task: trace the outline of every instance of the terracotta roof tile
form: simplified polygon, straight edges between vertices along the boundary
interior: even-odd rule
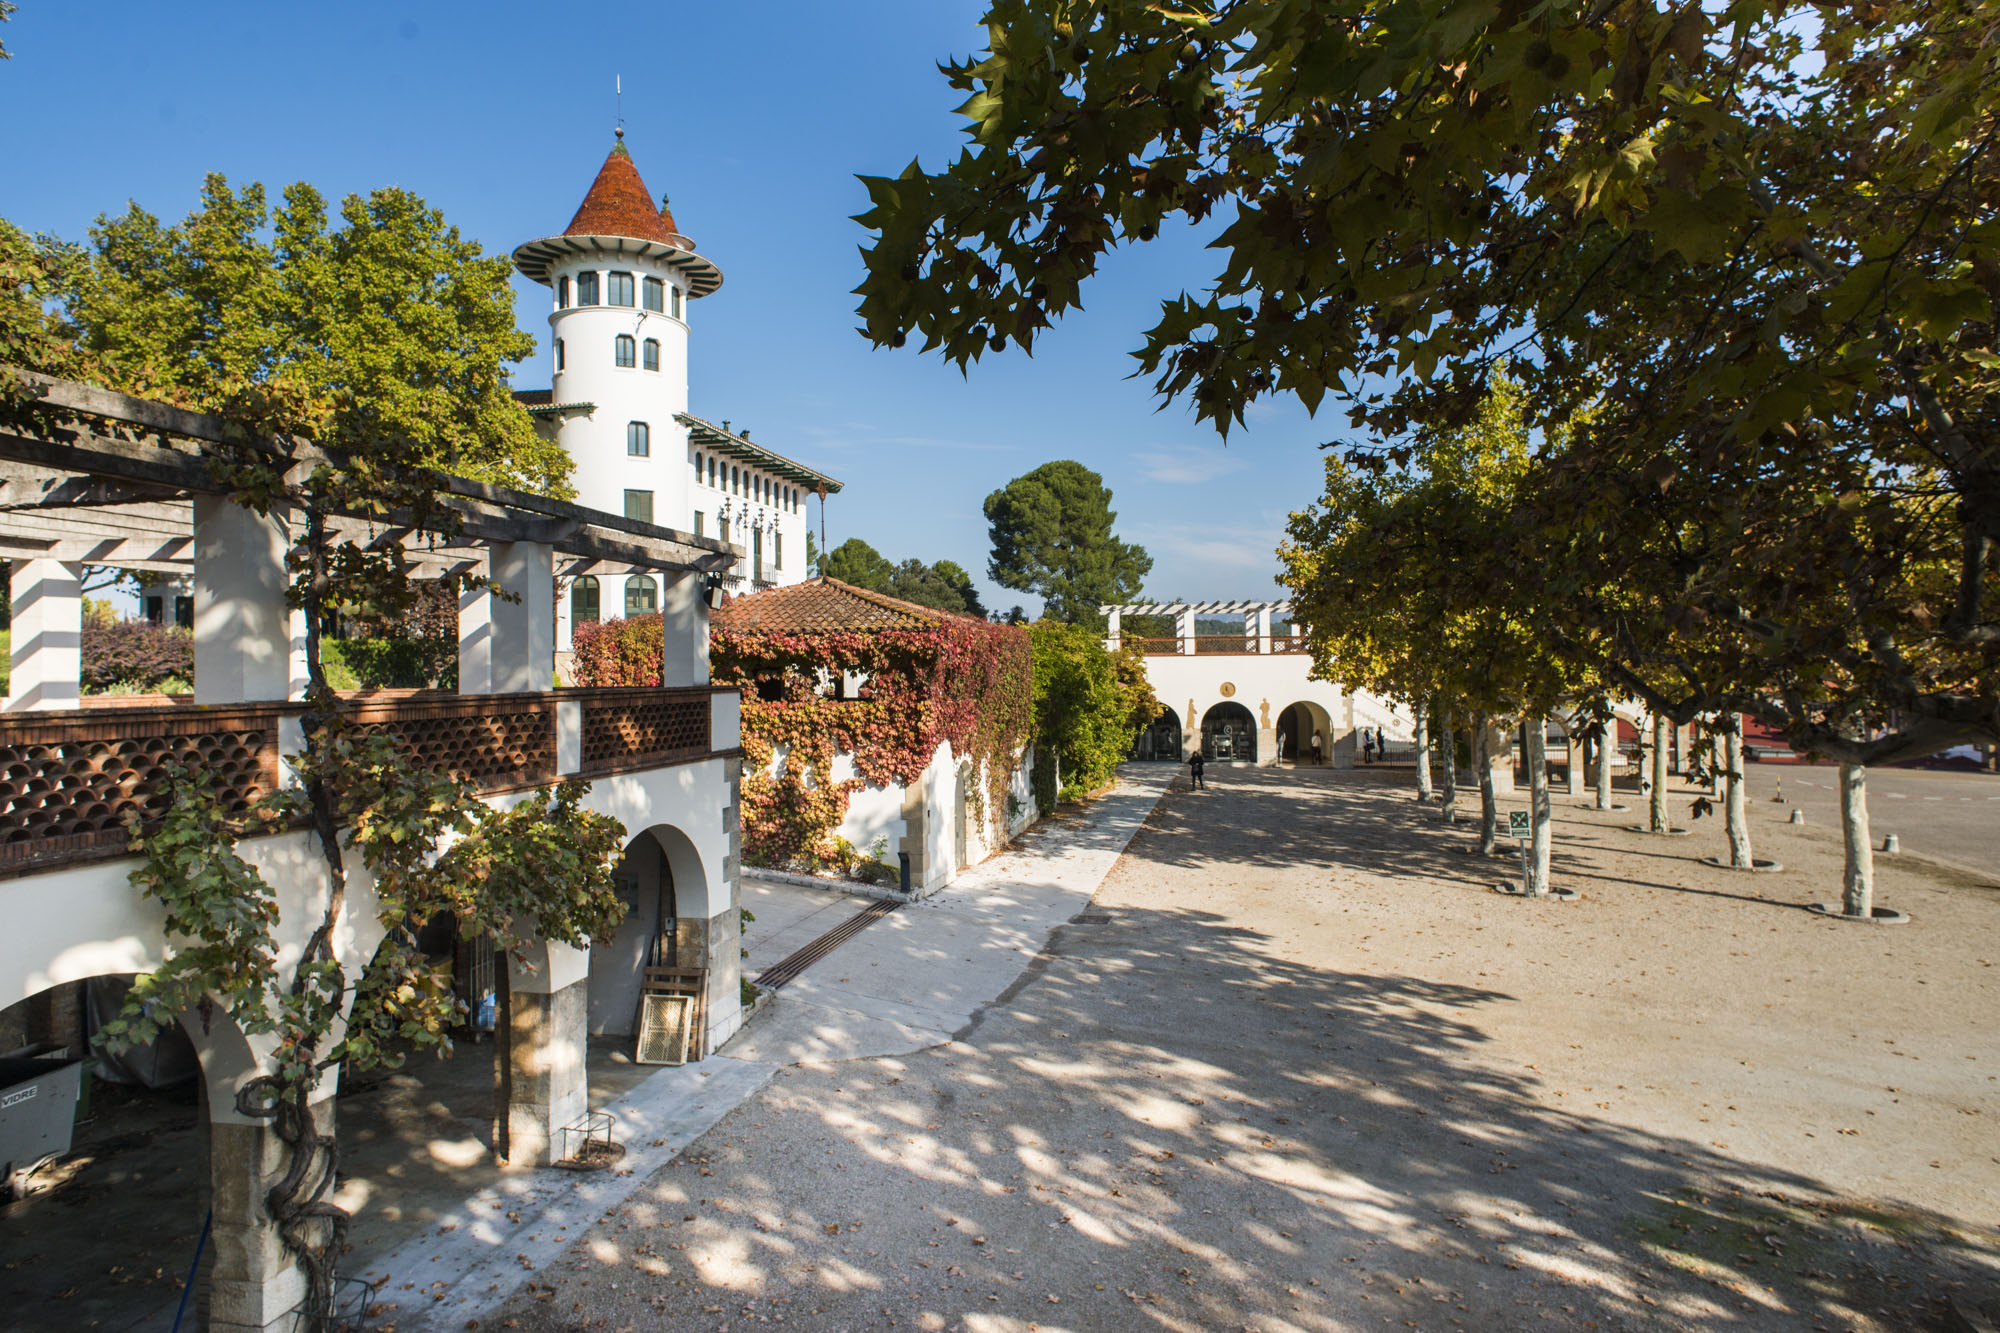
[[[622,140],[614,146],[563,236],[617,236],[675,245],[685,242],[664,206],[657,209]]]
[[[740,633],[819,633],[932,628],[964,617],[902,600],[822,576],[796,585],[780,587],[734,599],[712,614],[714,627]]]

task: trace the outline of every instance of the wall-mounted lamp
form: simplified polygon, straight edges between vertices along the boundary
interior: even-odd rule
[[[723,583],[721,575],[716,573],[709,573],[703,576],[702,590],[704,601],[710,610],[719,609],[723,602]]]

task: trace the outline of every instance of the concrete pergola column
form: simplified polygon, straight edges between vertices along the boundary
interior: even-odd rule
[[[3,707],[8,711],[80,708],[82,595],[81,590],[82,566],[45,559],[14,561],[10,581],[12,616],[8,693]]]
[[[524,960],[508,954],[509,982],[508,1100],[505,1110],[509,1166],[550,1165],[564,1156],[563,1128],[578,1123],[588,1109],[586,1054],[588,1023],[588,951],[565,945],[545,942]]]
[[[1269,655],[1272,651],[1272,611],[1268,606],[1257,610],[1255,622],[1256,652],[1263,655]]]
[[[1107,632],[1107,647],[1115,652],[1121,645],[1122,631],[1122,608],[1114,607],[1108,611]]]
[[[555,638],[554,611],[554,551],[552,545],[526,542],[492,543],[488,551],[492,585],[487,597],[490,634],[489,690],[493,693],[539,692],[552,688]]]
[[[705,686],[710,683],[709,652],[709,610],[705,593],[703,575],[685,573],[667,584],[662,599],[663,627],[663,663],[662,682],[665,687]]]
[[[289,577],[284,561],[291,541],[283,520],[275,515],[261,515],[220,496],[198,495],[193,499],[195,701],[220,704],[289,699],[296,679],[305,677],[303,633],[287,603]]]
[[[1179,651],[1185,655],[1193,655],[1196,651],[1196,617],[1193,609],[1184,609],[1176,612],[1176,632],[1179,639]]]
[[[492,630],[489,598],[486,589],[462,586],[459,595],[458,617],[459,655],[458,691],[460,695],[492,693]],[[483,568],[469,571],[470,575],[481,576],[487,571]]]

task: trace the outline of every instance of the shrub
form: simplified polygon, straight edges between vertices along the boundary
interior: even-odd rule
[[[574,627],[572,676],[579,687],[659,687],[662,683],[663,659],[663,619],[659,613],[628,618],[615,618]]]
[[[143,620],[117,620],[94,615],[84,620],[81,639],[81,686],[86,693],[102,693],[121,686],[134,692],[153,691],[169,681],[191,682],[195,673],[192,637],[188,631]]]
[[[389,689],[456,688],[457,675],[457,641],[434,638],[382,638],[328,639],[322,640],[322,665],[334,689]]]
[[[1157,716],[1161,708],[1147,683],[1143,663],[1129,647],[1114,653],[1106,649],[1096,631],[1044,619],[1030,627],[1034,658],[1034,697],[1038,742],[1033,780],[1039,808],[1049,810],[1052,795],[1071,800],[1105,784],[1131,748],[1133,734]],[[1059,773],[1062,790],[1053,793]]]

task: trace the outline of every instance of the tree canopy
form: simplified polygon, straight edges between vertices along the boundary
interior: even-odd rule
[[[1098,474],[1072,460],[1049,462],[988,495],[984,505],[993,544],[988,574],[1006,588],[1035,593],[1043,599],[1048,617],[1072,624],[1101,626],[1100,605],[1136,599],[1153,560],[1143,548],[1113,537],[1112,494]]]
[[[1512,365],[1531,432],[1574,423],[1559,458],[1547,449],[1516,517],[1565,561],[1545,586],[1581,643],[1678,717],[1718,707],[1723,682],[1764,699],[1800,743],[1878,760],[2000,730],[2000,345],[2000,48],[1980,0],[1831,7],[1753,0],[1721,8],[1644,3],[1535,7],[1462,0],[1399,9],[1360,1],[1068,5],[1056,0],[996,0],[987,16],[988,50],[944,72],[964,101],[970,145],[946,167],[866,180],[873,204],[861,311],[869,337],[896,344],[912,333],[959,365],[1033,336],[1080,300],[1080,288],[1109,249],[1190,222],[1212,235],[1217,267],[1196,292],[1169,292],[1136,357],[1163,397],[1182,397],[1225,433],[1259,396],[1291,392],[1311,410],[1333,393],[1365,437],[1351,461],[1390,469],[1415,460],[1426,439],[1472,421],[1502,363]],[[1726,631],[1745,671],[1665,690],[1667,638]],[[1489,560],[1463,571],[1496,598],[1504,564]],[[1894,716],[1903,732],[1886,743],[1868,735]]]
[[[940,560],[932,565],[911,557],[896,565],[860,538],[849,538],[828,554],[822,570],[828,577],[929,607],[986,618],[986,609],[968,572],[951,560]]]
[[[516,327],[507,256],[489,256],[413,193],[394,187],[346,197],[335,220],[319,192],[304,182],[287,187],[274,207],[260,184],[236,189],[213,173],[205,181],[200,205],[182,222],[168,226],[135,204],[123,216],[99,218],[84,246],[45,242],[60,279],[60,329],[97,365],[99,378],[119,388],[219,411],[272,400],[283,402],[315,439],[332,446],[406,439],[417,462],[451,473],[552,495],[568,496],[571,462],[558,443],[540,438],[508,387],[508,368],[533,353],[534,340]]]

